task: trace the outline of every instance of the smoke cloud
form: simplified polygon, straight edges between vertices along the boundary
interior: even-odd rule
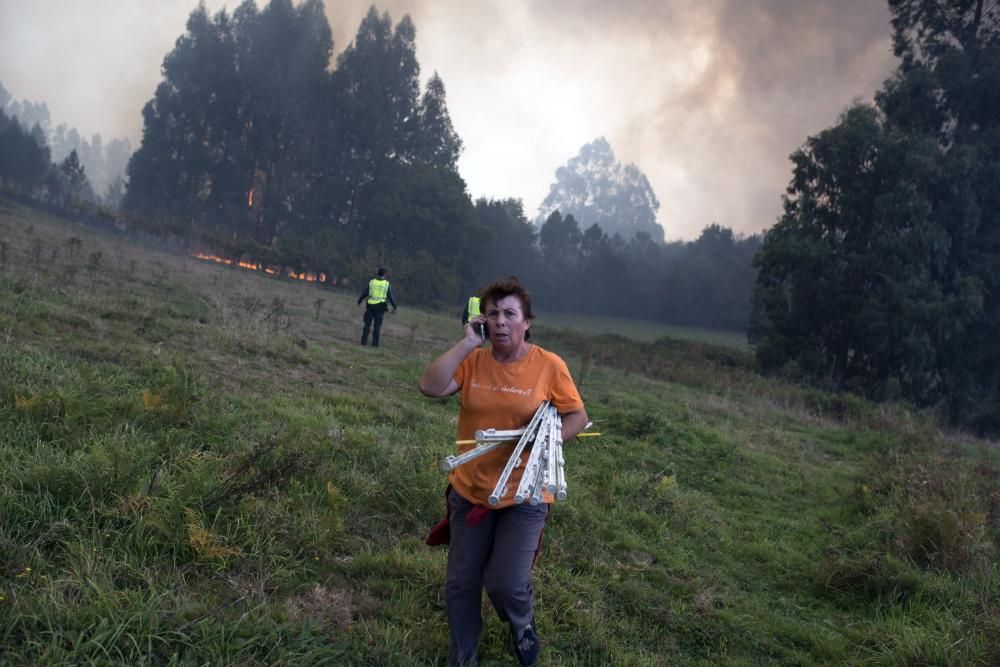
[[[376,5],[397,20],[409,13],[417,28],[417,54],[424,81],[436,70],[445,82],[451,118],[466,147],[458,165],[473,197],[521,197],[531,218],[553,182],[555,170],[596,137],[605,136],[621,161],[634,163],[646,173],[661,203],[659,218],[668,239],[691,239],[713,221],[747,235],[771,226],[781,211],[780,198],[791,176],[788,156],[810,135],[830,126],[853,100],[869,100],[894,67],[887,6],[878,0],[594,0],[393,0]],[[138,147],[141,136],[141,110],[159,82],[161,61],[181,34],[195,2],[111,0],[11,0],[0,2],[0,80],[17,99],[47,102],[54,124],[65,122],[86,136],[99,131],[105,139],[126,136]],[[367,0],[326,2],[337,53],[344,49],[371,4]],[[234,10],[238,3],[206,0],[208,11]]]

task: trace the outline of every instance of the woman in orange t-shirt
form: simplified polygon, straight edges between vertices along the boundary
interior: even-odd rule
[[[499,617],[511,627],[514,652],[522,665],[536,664],[539,646],[533,615],[532,569],[552,496],[545,494],[545,504],[515,504],[511,494],[487,511],[489,497],[513,449],[513,442],[454,469],[449,478],[450,545],[445,587],[445,599],[450,632],[449,665],[475,665],[481,628],[481,594],[484,586]],[[549,400],[561,416],[563,441],[573,438],[588,423],[584,405],[563,359],[528,342],[533,317],[530,294],[514,276],[482,289],[482,315],[472,317],[465,326],[464,338],[426,367],[420,381],[420,391],[430,397],[444,397],[460,392],[461,406],[458,428],[459,440],[473,439],[477,429],[512,429],[526,426],[542,401]],[[507,489],[516,490],[523,467],[512,473]],[[484,327],[492,347],[483,349],[480,327]]]

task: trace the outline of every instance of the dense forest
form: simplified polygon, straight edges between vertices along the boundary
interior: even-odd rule
[[[894,51],[902,63],[876,95],[874,105],[856,104],[845,111],[836,125],[812,137],[792,157],[794,168],[781,219],[766,235],[755,263],[758,273],[750,335],[762,369],[785,372],[836,389],[850,390],[878,399],[906,399],[920,406],[933,406],[952,422],[980,432],[1000,432],[1000,350],[995,339],[1000,328],[1000,3],[995,0],[891,0]]]

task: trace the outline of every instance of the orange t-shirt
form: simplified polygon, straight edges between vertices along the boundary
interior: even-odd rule
[[[492,428],[507,430],[526,427],[543,400],[549,400],[560,414],[583,409],[583,402],[564,361],[557,355],[533,345],[524,357],[512,363],[499,363],[489,349],[479,348],[461,362],[454,377],[460,388],[461,408],[458,425],[459,440],[474,439],[476,430]],[[448,480],[458,493],[471,502],[494,508],[502,508],[514,504],[513,496],[523,472],[523,465],[513,470],[508,483],[508,492],[496,506],[488,506],[488,499],[516,444],[515,440],[452,470]],[[460,452],[468,451],[476,445],[460,445]],[[530,447],[525,447],[521,459],[526,462]],[[552,502],[551,494],[543,493],[546,502]]]

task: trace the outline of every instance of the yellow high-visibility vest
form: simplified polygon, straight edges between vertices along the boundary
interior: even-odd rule
[[[474,296],[469,298],[467,308],[467,320],[469,320],[473,317],[481,314],[480,302],[480,298]]]
[[[384,279],[374,278],[369,282],[369,295],[367,303],[373,305],[381,304],[386,302],[389,286],[389,281]]]

